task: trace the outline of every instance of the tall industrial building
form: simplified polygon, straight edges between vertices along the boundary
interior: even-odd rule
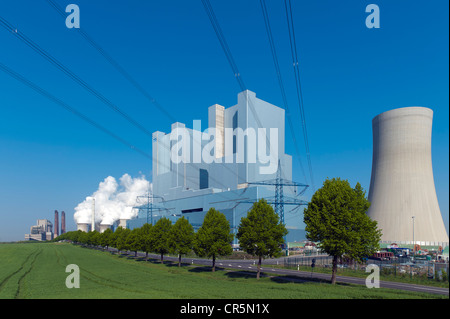
[[[382,242],[395,243],[427,245],[437,245],[448,246],[449,238],[444,225],[436,194],[433,175],[431,152],[431,142],[433,110],[422,107],[406,107],[385,112],[375,117],[372,122],[373,134],[373,158],[370,188],[368,198],[371,203],[368,213],[370,217],[378,222],[378,226],[382,231]]]
[[[275,186],[252,185],[252,183],[276,179],[279,166],[284,180],[292,180],[292,157],[285,153],[285,113],[283,109],[257,98],[254,92],[246,90],[238,94],[237,104],[228,108],[216,104],[209,107],[207,125],[194,120],[192,129],[181,123],[172,123],[171,133],[154,132],[152,148],[153,163],[152,172],[153,191],[151,203],[140,207],[138,218],[127,221],[127,228],[141,227],[145,222],[154,223],[163,216],[169,217],[174,221],[182,215],[196,228],[200,227],[207,211],[212,207],[225,214],[232,228],[236,233],[241,217],[245,217],[253,202],[263,198],[273,202],[275,195]],[[289,216],[286,220],[286,225],[289,231],[287,241],[297,241],[305,239],[303,219],[297,209],[294,216],[295,208],[299,208],[298,204],[287,207]],[[291,203],[301,203],[297,200],[301,191],[293,187],[285,187],[284,198]]]
[[[59,235],[59,214],[57,210],[55,210],[55,214],[54,221],[55,219],[54,228],[54,237],[60,236]]]

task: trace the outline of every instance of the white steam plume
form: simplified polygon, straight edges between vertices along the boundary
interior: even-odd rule
[[[88,197],[75,208],[74,219],[76,223],[91,223],[92,213],[92,198],[95,198],[95,224],[111,224],[120,219],[130,219],[137,215],[138,210],[132,207],[136,205],[136,197],[145,195],[150,190],[151,184],[143,176],[133,179],[129,174],[125,174],[119,179],[120,183],[119,185],[114,177],[109,176],[100,183],[98,190]]]

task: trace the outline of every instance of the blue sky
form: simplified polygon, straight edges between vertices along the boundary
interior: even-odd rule
[[[434,176],[439,203],[448,232],[449,208],[449,83],[448,0],[424,1],[379,0],[367,1],[306,1],[292,0],[311,159],[316,188],[328,177],[341,177],[369,189],[372,155],[372,118],[382,112],[399,107],[414,106],[430,107],[434,112],[432,151]],[[53,219],[53,210],[65,210],[68,230],[74,230],[73,214],[75,206],[98,188],[98,183],[110,175],[118,179],[123,174],[151,176],[151,161],[76,117],[4,73],[0,73],[0,241],[21,240],[38,218]],[[81,27],[127,70],[176,120],[191,126],[193,118],[207,122],[207,107],[216,103],[229,107],[236,104],[239,88],[200,1],[155,1],[55,0],[63,8],[73,2],[80,7]],[[158,130],[168,132],[172,121],[152,105],[74,30],[66,28],[64,19],[44,0],[32,1],[0,1],[0,15],[144,126],[151,132]],[[210,0],[247,88],[255,92],[259,98],[283,107],[259,1]],[[7,31],[0,27],[0,62],[14,70],[141,149],[151,153],[151,139],[108,108]],[[301,130],[283,1],[266,0],[282,75],[305,169],[307,164]],[[380,7],[381,29],[367,29],[365,6],[374,2]],[[287,129],[286,134],[286,153],[296,155],[292,139]],[[294,180],[302,182],[304,178],[294,158]]]

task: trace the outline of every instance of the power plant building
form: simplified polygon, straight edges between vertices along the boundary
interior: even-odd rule
[[[448,246],[449,238],[444,225],[436,194],[432,169],[431,142],[433,111],[429,108],[419,107],[406,107],[385,112],[375,117],[372,122],[373,134],[373,158],[370,188],[368,198],[371,203],[368,213],[370,217],[378,222],[378,226],[382,231],[382,241],[386,243],[409,244]]]
[[[292,157],[285,153],[285,113],[283,109],[257,98],[254,92],[246,90],[238,94],[237,104],[228,108],[215,104],[208,109],[208,127],[202,127],[202,123],[194,120],[192,129],[181,123],[172,124],[171,133],[154,132],[152,147],[153,165],[152,170],[153,194],[150,204],[139,207],[138,218],[127,221],[127,228],[141,227],[145,222],[154,223],[163,216],[175,220],[183,215],[196,228],[200,227],[208,210],[212,207],[225,214],[235,234],[242,218],[246,216],[253,203],[263,198],[273,202],[276,186],[251,184],[276,179],[279,173],[284,180],[292,180]],[[305,227],[301,214],[295,218],[290,218],[285,222],[288,229],[287,242],[305,240]],[[283,190],[285,199],[292,198],[298,209],[301,189],[285,186]],[[286,210],[292,210],[295,206],[286,206]]]

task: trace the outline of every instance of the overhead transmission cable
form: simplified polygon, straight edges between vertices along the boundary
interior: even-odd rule
[[[287,26],[288,24],[289,39],[293,64],[295,79],[296,84],[297,96],[301,118],[303,133],[310,176],[312,188],[315,190],[315,188],[312,168],[310,154],[305,115],[304,108],[304,104],[300,77],[298,57],[294,26],[293,19],[291,0],[284,0],[286,14]]]
[[[109,54],[86,32],[81,28],[76,29],[83,38],[95,49],[123,76],[140,92],[152,103],[164,114],[173,122],[171,123],[177,122],[175,118],[162,107],[131,75]],[[47,0],[50,5],[55,9],[57,13],[63,17],[66,17],[64,10],[57,4],[52,0]],[[237,177],[236,173],[226,166],[225,168]],[[195,143],[199,143],[196,139]],[[195,164],[194,167],[198,167]]]
[[[280,69],[276,50],[271,29],[269,18],[266,5],[265,0],[260,0],[263,15],[267,34],[271,50],[271,52],[275,68],[280,89],[287,116],[288,122],[296,151],[297,156],[301,171],[306,181],[306,176],[303,165],[301,160],[299,147],[297,141],[294,128],[292,121],[289,107],[285,91]]]
[[[217,37],[224,52],[233,72],[236,79],[240,88],[242,92],[247,90],[242,77],[231,53],[231,51],[225,38],[223,34],[222,30],[211,5],[209,0],[202,0],[203,5],[206,12]],[[256,111],[254,106],[252,100],[247,98],[248,105],[251,111],[256,122],[258,127],[262,128],[263,126]],[[266,135],[266,142],[272,154],[272,146],[269,139],[269,136]]]
[[[0,17],[0,25],[13,34],[23,42],[46,59],[49,62],[60,70],[85,89],[90,93],[96,97],[106,105],[113,110],[121,115],[125,119],[134,126],[152,138],[152,133],[147,130],[144,126],[140,124],[123,111],[112,102],[99,92],[93,88],[55,58],[26,36],[19,30],[13,26],[7,21],[4,18]]]
[[[102,131],[128,147],[133,150],[139,153],[149,159],[156,160],[152,156],[147,153],[139,148],[130,143],[116,134],[77,110],[60,99],[56,97],[47,91],[13,70],[9,68],[0,62],[0,70],[15,79],[32,89],[41,95],[67,110],[88,123],[94,127]],[[156,159],[158,164],[166,168],[170,168],[166,164],[161,162]],[[188,176],[185,178],[195,183],[197,180]],[[180,176],[184,177],[179,171],[175,172]],[[218,196],[222,196],[219,192]]]
[[[209,0],[202,0],[203,5],[218,39],[223,50],[235,76],[242,91],[246,90],[246,87],[238,69],[230,50],[221,28],[216,17]]]
[[[109,54],[88,34],[81,28],[75,28],[83,38],[95,49],[124,77],[140,92],[155,106],[173,122],[177,122],[176,121],[173,116],[153,98],[147,90],[141,85]],[[62,8],[52,0],[47,0],[50,5],[56,10],[58,14],[65,18],[66,14]]]
[[[19,30],[12,25],[10,23],[0,16],[0,25],[13,34],[35,51],[56,67],[97,98],[105,104],[123,117],[134,126],[136,127],[149,136],[152,137],[152,133],[124,112],[117,106],[108,99],[103,95],[89,85],[56,59],[43,49],[37,44],[26,36]],[[227,188],[224,184],[214,178],[210,177],[210,179],[225,188]],[[167,145],[163,145],[163,147],[170,151]],[[191,163],[192,167],[197,167],[195,164]],[[182,176],[179,172],[178,176]]]
[[[12,77],[21,82],[38,93],[77,116],[91,125],[107,134],[133,150],[148,158],[152,159],[152,156],[117,135],[90,118],[56,97],[16,72],[4,65],[0,61],[0,69],[7,74]]]

